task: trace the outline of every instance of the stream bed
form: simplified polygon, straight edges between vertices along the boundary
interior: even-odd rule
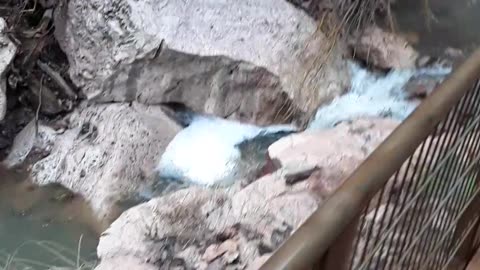
[[[29,183],[22,174],[3,171],[0,175],[0,269],[17,270],[41,270],[53,267],[66,267],[66,269],[92,269],[96,259],[96,248],[98,241],[98,233],[95,228],[96,224],[92,214],[84,200],[77,196],[58,186],[36,187]]]

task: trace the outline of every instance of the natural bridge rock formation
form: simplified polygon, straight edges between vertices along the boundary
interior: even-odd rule
[[[316,22],[305,13],[286,1],[267,0],[258,2],[253,0],[241,1],[230,0],[221,2],[201,1],[175,1],[157,0],[149,1],[115,0],[104,1],[92,0],[72,0],[56,10],[56,36],[69,59],[71,78],[89,98],[100,102],[123,101],[137,101],[148,104],[164,101],[181,101],[198,111],[262,125],[274,123],[290,122],[295,119],[305,122],[319,105],[329,101],[347,89],[349,76],[339,47],[334,47],[317,28]]]

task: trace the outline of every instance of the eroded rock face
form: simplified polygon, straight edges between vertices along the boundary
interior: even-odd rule
[[[328,101],[345,90],[348,84],[348,71],[336,48],[329,58],[319,60],[317,56],[330,52],[329,43],[317,28],[315,21],[302,11],[285,1],[238,1],[230,0],[221,2],[201,1],[175,1],[155,0],[149,1],[117,0],[102,1],[94,0],[73,0],[57,9],[56,20],[56,37],[69,58],[71,78],[88,96],[98,102],[135,100],[149,104],[161,101],[181,101],[198,111],[262,125],[287,122],[313,111],[322,103]]]
[[[9,65],[13,59],[15,55],[16,51],[16,47],[12,41],[8,37],[6,34],[7,26],[5,20],[2,18],[0,18],[0,121],[4,119],[7,107],[6,88],[6,72]]]
[[[126,104],[117,104],[82,106],[69,118],[69,126],[62,134],[58,134],[49,156],[35,163],[32,168],[32,177],[34,182],[43,185],[51,183],[59,183],[73,191],[85,197],[99,217],[107,222],[116,217],[115,203],[137,191],[140,186],[152,180],[151,174],[158,160],[168,143],[180,129],[176,124],[163,114],[160,108],[133,103],[132,105]]]
[[[227,267],[245,267],[251,265],[255,258],[273,251],[315,210],[319,201],[307,190],[305,184],[287,185],[280,171],[264,177],[242,189],[235,188],[230,190],[219,189],[215,190],[192,187],[178,191],[168,196],[157,198],[128,210],[118,218],[102,236],[97,251],[99,258],[106,263],[114,258],[135,257],[142,263],[148,262],[160,268],[180,264],[188,269],[231,269]]]
[[[404,37],[387,32],[378,27],[369,27],[357,38],[351,40],[351,45],[354,51],[355,56],[361,59],[377,68],[384,69],[393,69],[414,68],[418,57],[418,53],[413,48]]]
[[[400,122],[388,119],[371,118],[369,119],[359,119],[348,122],[344,122],[329,130],[305,132],[289,136],[281,139],[270,146],[269,153],[271,159],[279,161],[283,167],[297,167],[301,164],[304,166],[308,165],[317,166],[318,170],[314,172],[307,180],[309,188],[322,198],[325,198],[331,195],[353,171],[396,127]]]

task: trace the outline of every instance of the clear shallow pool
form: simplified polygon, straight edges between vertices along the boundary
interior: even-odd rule
[[[52,186],[39,188],[28,183],[21,175],[9,172],[0,172],[0,269],[19,270],[32,269],[37,270],[48,269],[53,266],[60,267],[67,267],[67,269],[76,269],[83,265],[85,269],[91,269],[96,259],[96,250],[98,235],[96,223],[91,212],[85,202],[79,197],[74,196],[66,190],[58,186]]]

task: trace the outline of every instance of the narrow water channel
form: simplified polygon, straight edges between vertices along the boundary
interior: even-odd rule
[[[66,267],[66,269],[92,269],[96,259],[96,249],[98,238],[91,212],[85,202],[79,197],[58,186],[36,187],[29,183],[22,174],[4,171],[1,167],[0,171],[0,191],[0,269],[11,270],[41,270],[53,267]]]

